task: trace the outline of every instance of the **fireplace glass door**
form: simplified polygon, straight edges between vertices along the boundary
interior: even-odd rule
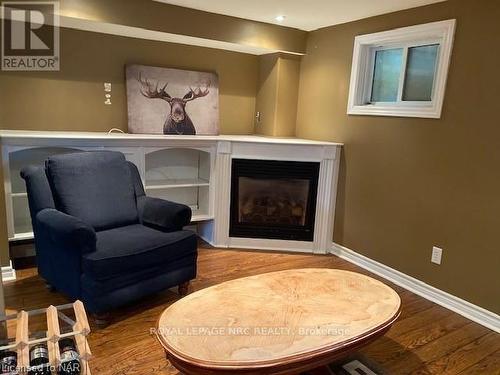
[[[314,221],[316,206],[316,199],[319,170],[319,163],[238,159],[233,159],[232,170],[231,205],[230,236],[237,237],[312,241],[314,236]]]

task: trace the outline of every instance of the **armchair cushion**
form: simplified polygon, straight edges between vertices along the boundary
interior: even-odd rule
[[[36,216],[36,221],[38,229],[45,237],[60,248],[65,248],[69,251],[78,251],[84,253],[95,251],[97,238],[94,229],[80,219],[63,213],[53,208],[47,208],[40,211]]]
[[[126,226],[97,232],[97,243],[95,252],[83,255],[82,268],[83,273],[96,280],[108,279],[116,276],[147,269],[152,268],[164,263],[182,258],[191,254],[195,254],[197,250],[197,242],[195,234],[190,231],[181,231],[166,233],[138,224]]]
[[[138,218],[134,187],[130,169],[122,153],[109,151],[97,151],[95,152],[81,152],[69,154],[50,156],[46,162],[46,172],[57,209],[65,213],[79,218],[92,226],[97,230],[137,223]]]
[[[173,231],[180,230],[185,226],[190,224],[192,212],[189,206],[157,198],[142,196],[137,199],[139,215],[141,221],[145,224],[157,229],[165,231]]]

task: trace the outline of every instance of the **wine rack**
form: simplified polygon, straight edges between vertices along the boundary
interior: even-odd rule
[[[56,306],[50,306],[47,308],[29,311],[22,310],[16,314],[0,317],[0,323],[5,326],[10,322],[15,320],[15,338],[6,338],[6,345],[0,346],[0,352],[6,350],[17,352],[17,366],[19,375],[28,375],[28,371],[30,366],[29,355],[30,348],[38,344],[43,344],[47,345],[50,368],[57,369],[61,364],[59,341],[65,338],[73,338],[79,355],[81,375],[91,375],[89,364],[92,355],[87,338],[91,331],[83,303],[79,300],[71,304]],[[31,316],[46,314],[46,320],[47,330],[43,331],[29,332],[29,320]],[[63,311],[72,309],[74,313],[74,319],[71,318]],[[61,321],[65,323],[65,329],[61,328]],[[52,374],[57,373],[53,371]]]

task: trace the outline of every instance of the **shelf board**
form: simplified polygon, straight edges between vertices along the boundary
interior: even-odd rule
[[[193,211],[191,222],[198,222],[210,220],[214,219],[215,218],[211,215],[205,213]],[[12,237],[7,240],[12,241],[30,240],[34,238],[34,235],[32,231],[28,232],[17,233]]]
[[[146,190],[153,190],[174,188],[195,187],[205,186],[209,186],[209,181],[204,179],[198,178],[191,179],[173,179],[157,180],[149,182],[146,182],[146,187],[145,185]]]
[[[14,237],[10,237],[9,240],[10,241],[28,240],[34,238],[34,235],[32,231],[30,232],[26,232],[18,233],[14,234]]]
[[[199,213],[193,212],[191,222],[197,222],[210,220],[214,219],[214,217],[210,215],[202,213]]]
[[[27,193],[25,192],[20,192],[16,193],[12,193],[11,194],[10,193],[11,197],[15,198],[20,197],[27,197]]]
[[[30,240],[34,238],[34,236],[33,232],[24,232],[22,233],[17,233],[13,236],[15,237],[11,237],[7,240],[11,241],[15,241]],[[199,213],[193,212],[191,222],[198,222],[210,220],[214,219],[214,217],[210,215],[202,213]]]

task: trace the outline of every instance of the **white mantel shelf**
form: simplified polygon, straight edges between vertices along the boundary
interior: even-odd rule
[[[50,155],[71,150],[113,150],[122,152],[128,160],[136,164],[148,194],[188,204],[193,210],[193,223],[197,225],[198,234],[208,242],[216,247],[295,251],[325,254],[330,251],[333,233],[338,174],[342,144],[294,138],[283,138],[254,135],[185,136],[181,135],[159,135],[89,132],[35,131],[0,130],[0,144],[2,157],[7,215],[7,229],[10,241],[32,238],[26,191],[19,174],[20,169],[27,164],[41,164]],[[229,235],[231,190],[231,168],[233,159],[297,161],[316,162],[320,164],[313,241],[299,241],[232,237]]]
[[[207,135],[183,135],[139,134],[120,133],[116,132],[111,133],[99,132],[79,132],[57,131],[34,131],[12,130],[0,130],[0,139],[6,140],[10,143],[14,141],[33,140],[39,139],[42,140],[94,140],[101,141],[114,140],[122,142],[125,141],[181,141],[195,142],[210,141],[223,141],[249,143],[261,143],[291,145],[337,146],[342,146],[342,143],[318,141],[291,137],[272,137],[256,135],[219,135],[215,136]]]

